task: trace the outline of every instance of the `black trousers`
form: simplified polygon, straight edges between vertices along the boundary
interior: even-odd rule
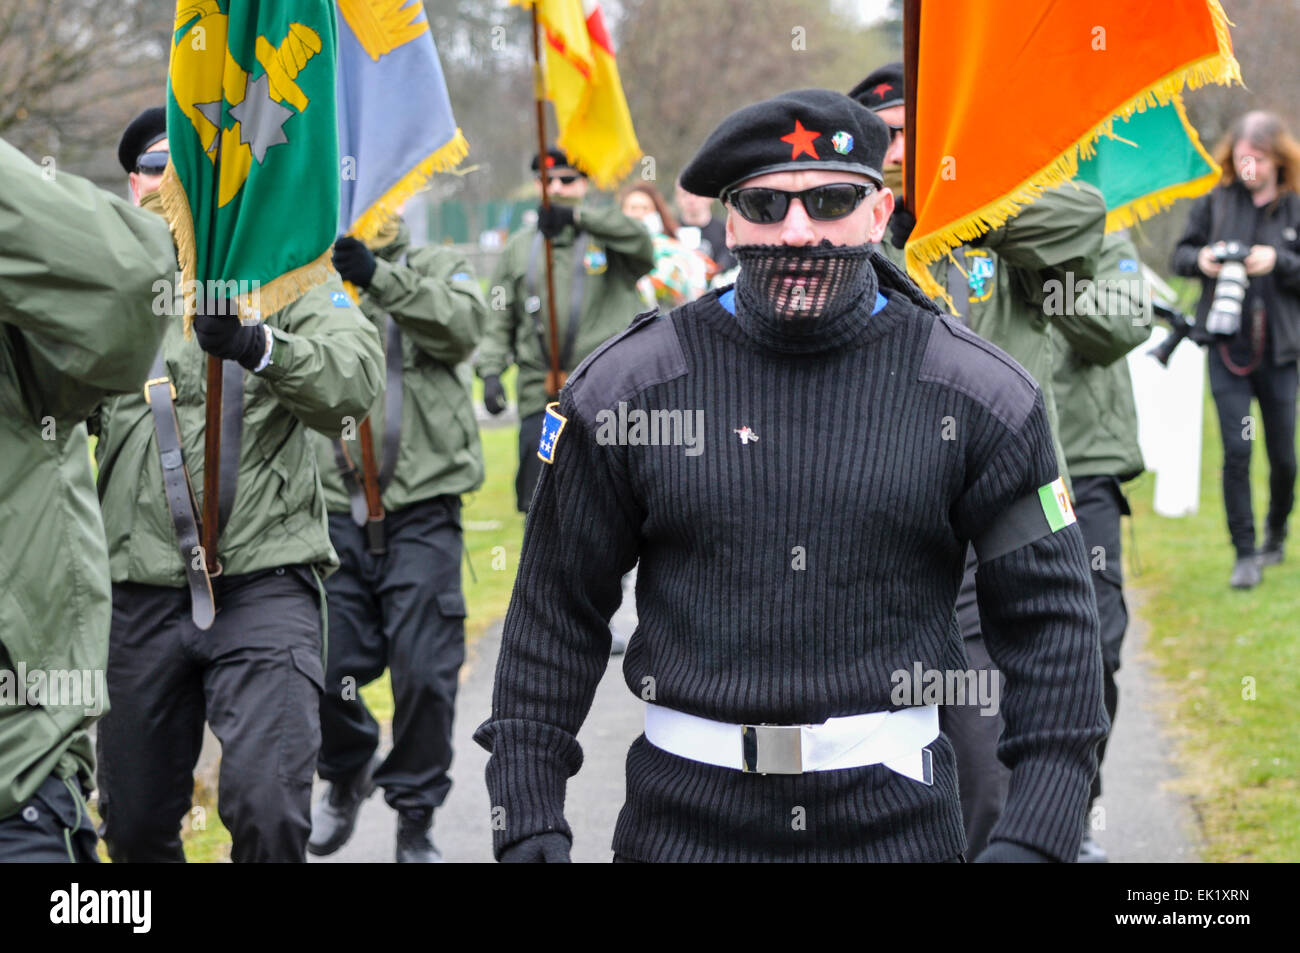
[[[205,716],[222,747],[218,812],[233,838],[232,861],[305,861],[305,847],[310,831],[310,800],[313,772],[320,743],[319,700],[322,687],[320,594],[310,570],[300,567],[285,568],[213,580],[219,613],[206,633],[192,625],[188,590],[130,584],[114,585],[107,683],[111,706],[98,728],[100,803],[110,857],[116,862],[184,861],[179,830],[191,807],[194,769],[200,753]]]
[[[459,498],[443,496],[386,514],[387,554],[370,555],[364,533],[347,514],[329,516],[331,538],[341,560],[341,568],[327,580],[329,636],[326,687],[321,699],[322,742],[318,767],[321,777],[332,782],[352,775],[374,756],[380,741],[380,729],[358,691],[390,669],[394,700],[393,747],[374,777],[395,810],[430,811],[443,803],[452,784],[447,774],[452,759],[452,726],[459,671],[465,656],[464,618],[466,613],[461,584],[462,539]]]
[[[972,860],[987,846],[989,834],[1000,816],[1009,786],[1010,770],[997,758],[997,744],[1004,726],[1000,714],[986,714],[978,703],[962,706],[940,705],[940,727],[953,747],[956,758],[958,787],[967,843],[964,859]],[[1000,679],[999,699],[1005,696],[1006,680],[997,670],[988,654],[982,636],[964,638],[968,666],[972,671],[988,670]]]
[[[85,807],[84,798],[78,799],[63,781],[51,776],[45,780],[33,795],[19,807],[18,811],[0,821],[0,864],[20,862],[35,863],[97,863],[96,845],[98,839]],[[69,783],[79,788],[79,782],[74,778]]]
[[[1123,594],[1121,535],[1121,517],[1131,513],[1119,479],[1114,476],[1081,476],[1073,478],[1075,512],[1087,549],[1100,626],[1104,703],[1113,730],[1118,704],[1118,692],[1115,676],[1121,665],[1121,649],[1128,622],[1128,613]],[[1098,770],[1093,780],[1090,801],[1101,795],[1101,766],[1109,736],[1097,746]]]
[[[519,464],[516,480],[517,507],[520,513],[527,513],[535,488],[540,476],[543,463],[537,455],[545,415],[545,411],[521,418],[519,433]]]
[[[1266,360],[1248,376],[1234,375],[1224,364],[1217,346],[1209,350],[1209,379],[1218,414],[1224,454],[1222,487],[1229,532],[1238,557],[1253,555],[1256,548],[1256,535],[1249,474],[1253,440],[1246,436],[1252,397],[1259,402],[1261,420],[1270,469],[1269,479],[1270,495],[1266,527],[1274,536],[1284,536],[1288,519],[1293,507],[1297,468],[1295,445],[1296,429],[1297,362],[1275,367]]]

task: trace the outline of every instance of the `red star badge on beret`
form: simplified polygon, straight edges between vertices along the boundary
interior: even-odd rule
[[[884,92],[893,89],[892,84],[882,82],[876,86],[871,88],[871,92],[878,97],[883,97]]]
[[[788,135],[781,137],[781,141],[792,144],[792,160],[805,153],[816,159],[819,159],[812,142],[820,136],[819,132],[811,131],[804,128],[800,121],[796,118],[794,130]]]

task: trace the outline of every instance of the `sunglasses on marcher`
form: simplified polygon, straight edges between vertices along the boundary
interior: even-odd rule
[[[169,159],[169,151],[155,151],[141,154],[137,159],[136,172],[151,175],[161,175],[165,169]]]
[[[800,199],[809,218],[818,221],[830,221],[845,218],[857,209],[868,194],[876,190],[876,186],[860,183],[831,183],[796,192],[760,187],[744,188],[731,191],[723,199],[748,221],[757,224],[771,224],[783,221],[788,211],[791,199]]]

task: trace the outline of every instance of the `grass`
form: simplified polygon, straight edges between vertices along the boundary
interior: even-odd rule
[[[1142,592],[1142,615],[1149,624],[1148,648],[1169,690],[1169,708],[1163,720],[1172,731],[1178,762],[1184,773],[1176,787],[1192,799],[1204,836],[1204,861],[1294,861],[1300,858],[1300,768],[1300,694],[1296,690],[1300,656],[1297,622],[1300,618],[1300,563],[1291,552],[1286,563],[1264,570],[1264,583],[1254,590],[1234,591],[1227,585],[1234,557],[1227,531],[1220,482],[1222,450],[1215,411],[1207,386],[1204,410],[1200,508],[1194,516],[1170,520],[1152,512],[1153,476],[1145,475],[1130,490],[1139,549],[1136,574],[1130,569],[1128,581]],[[1261,432],[1253,453],[1251,474],[1256,521],[1261,528],[1267,505],[1267,462]]]

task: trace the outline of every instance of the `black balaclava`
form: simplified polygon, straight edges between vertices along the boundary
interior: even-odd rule
[[[852,246],[834,245],[825,240],[815,246],[761,245],[735,246],[732,251],[741,267],[735,284],[736,316],[746,332],[762,346],[786,353],[809,353],[830,349],[847,342],[859,332],[861,323],[869,319],[879,285],[870,258],[874,245],[868,244]]]

